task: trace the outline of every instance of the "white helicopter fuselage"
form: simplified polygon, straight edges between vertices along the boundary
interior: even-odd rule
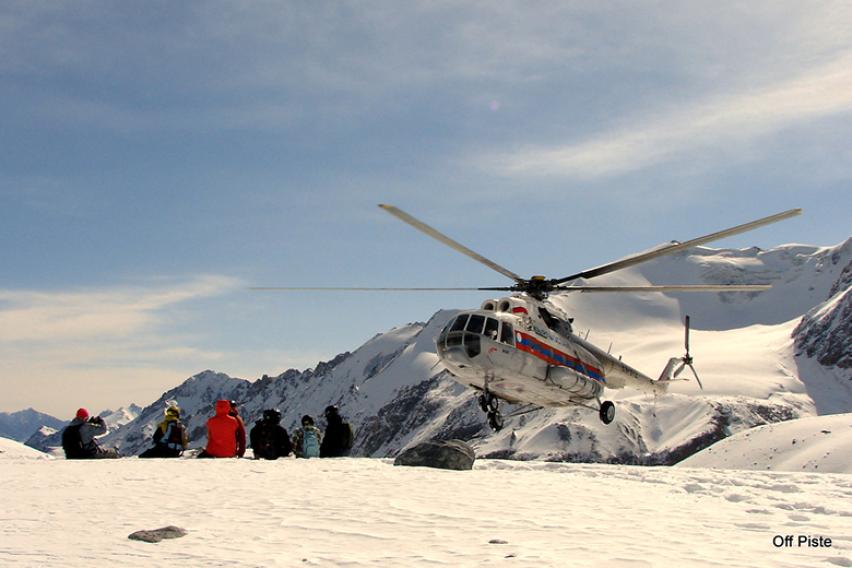
[[[458,382],[492,394],[509,402],[524,403],[545,407],[574,405],[599,398],[605,388],[623,388],[628,386],[649,392],[663,392],[668,381],[655,381],[574,334],[569,320],[553,316],[554,307],[523,295],[484,301],[480,309],[461,312],[446,325],[436,340],[437,352],[443,363]]]

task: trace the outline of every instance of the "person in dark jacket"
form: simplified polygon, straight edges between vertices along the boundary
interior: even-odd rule
[[[231,413],[231,403],[227,400],[218,400],[215,404],[215,416],[207,420],[207,447],[199,454],[198,458],[232,458],[238,456],[238,434],[240,427],[240,423]]]
[[[255,459],[267,459],[272,460],[288,456],[292,450],[290,438],[286,430],[280,425],[281,413],[276,409],[268,409],[263,412],[263,419],[258,420],[250,433],[250,441]]]
[[[106,459],[119,458],[120,456],[115,449],[103,448],[98,444],[96,437],[106,434],[108,429],[104,421],[100,416],[90,417],[88,411],[84,408],[79,408],[74,418],[62,432],[62,445],[67,459]]]
[[[327,425],[320,449],[320,457],[340,457],[349,455],[354,439],[353,431],[349,423],[344,420],[336,406],[328,406],[325,410],[325,416]]]
[[[170,404],[164,411],[165,418],[158,426],[153,435],[154,447],[151,448],[140,454],[139,458],[170,458],[179,457],[188,446],[188,435],[185,427],[180,420],[180,408],[175,404]]]

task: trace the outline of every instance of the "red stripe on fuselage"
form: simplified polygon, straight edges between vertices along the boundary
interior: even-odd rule
[[[516,335],[520,337],[523,342],[518,341],[516,336],[516,348],[539,358],[551,365],[571,368],[578,371],[571,363],[579,367],[582,373],[594,380],[602,381],[604,376],[601,370],[548,344],[547,344],[528,334],[516,330]],[[554,357],[547,355],[541,351],[548,351],[557,356],[563,358],[565,362],[561,361]],[[526,345],[527,342],[532,344],[539,349]]]

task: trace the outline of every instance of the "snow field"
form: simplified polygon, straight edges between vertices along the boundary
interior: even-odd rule
[[[120,460],[77,462],[8,457],[0,460],[2,511],[0,519],[0,564],[15,566],[155,566],[176,564],[186,566],[671,566],[852,566],[852,476],[831,474],[756,472],[479,460],[472,472],[394,467],[389,460],[354,458],[327,460]],[[189,530],[188,537],[151,544],[127,540],[132,531],[175,525]],[[776,547],[772,540],[779,535],[811,535],[832,539],[832,547]]]

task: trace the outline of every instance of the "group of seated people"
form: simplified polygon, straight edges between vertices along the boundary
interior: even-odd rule
[[[285,428],[280,425],[281,413],[277,408],[266,409],[249,434],[249,440],[255,458],[272,460],[293,455],[299,458],[336,457],[349,455],[354,439],[353,430],[340,414],[337,406],[328,406],[324,413],[327,425],[324,436],[317,426],[312,416],[302,416],[301,427],[294,430],[292,440]],[[235,401],[219,400],[215,403],[215,415],[207,420],[207,445],[198,455],[199,458],[225,458],[244,457],[246,450],[246,428]],[[67,459],[92,459],[121,457],[116,450],[101,447],[95,438],[106,433],[107,427],[101,417],[90,417],[86,409],[81,408],[62,435],[62,443]],[[153,446],[138,456],[141,458],[169,458],[181,456],[189,444],[188,432],[181,420],[181,410],[176,403],[170,403],[164,411],[164,418],[158,425],[153,434]]]

